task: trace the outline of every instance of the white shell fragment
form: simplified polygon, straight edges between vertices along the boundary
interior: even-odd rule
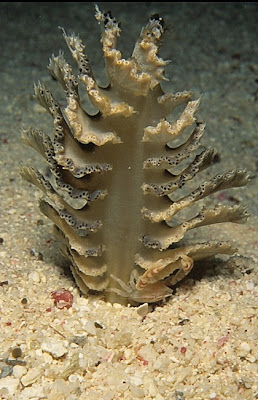
[[[46,352],[52,355],[52,357],[56,358],[56,359],[60,358],[66,354],[67,352],[67,346],[61,341],[50,339],[43,341],[41,345],[41,350]]]
[[[33,368],[29,370],[26,375],[25,375],[21,378],[21,382],[25,387],[30,385],[34,383],[39,378],[41,374],[41,370],[38,368]]]

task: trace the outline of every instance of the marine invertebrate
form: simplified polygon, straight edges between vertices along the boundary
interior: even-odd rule
[[[192,92],[164,93],[161,86],[165,67],[168,63],[159,57],[158,52],[164,32],[164,21],[157,15],[152,16],[136,42],[131,58],[126,61],[115,47],[120,33],[119,23],[108,13],[102,13],[96,6],[96,18],[103,25],[102,42],[109,86],[104,88],[97,85],[83,44],[78,36],[62,34],[79,68],[79,77],[78,81],[62,53],[52,57],[48,69],[61,85],[66,93],[67,106],[63,109],[50,92],[40,83],[35,88],[35,98],[53,118],[54,124],[53,138],[33,127],[22,131],[22,139],[28,145],[36,149],[46,160],[51,171],[51,178],[47,178],[32,167],[23,167],[21,175],[42,190],[44,197],[40,201],[40,210],[53,221],[56,233],[63,244],[63,249],[70,260],[72,273],[82,292],[86,293],[90,290],[102,292],[109,301],[123,301],[122,296],[136,302],[155,302],[171,294],[171,287],[189,273],[195,261],[218,253],[233,254],[236,250],[227,242],[209,242],[187,245],[181,242],[188,230],[201,226],[224,222],[244,222],[247,217],[246,209],[239,205],[231,206],[218,205],[214,208],[201,208],[194,216],[186,217],[180,222],[174,223],[181,210],[191,209],[205,198],[219,190],[245,185],[250,177],[242,169],[219,174],[183,195],[183,191],[198,173],[211,165],[216,155],[214,150],[198,150],[206,125],[197,121],[195,116],[201,99],[192,100]],[[79,93],[79,81],[87,92],[88,98],[98,111],[95,115],[90,115],[83,105]],[[180,106],[185,108],[173,123],[167,118],[176,113]],[[173,144],[180,137],[181,143]]]

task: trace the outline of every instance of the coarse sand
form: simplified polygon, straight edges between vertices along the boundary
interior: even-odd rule
[[[245,187],[217,194],[209,199],[210,203],[236,204],[240,202],[247,206],[250,216],[246,224],[238,225],[229,223],[195,230],[188,238],[195,239],[232,240],[238,248],[238,253],[229,258],[223,256],[198,264],[187,278],[178,285],[172,297],[163,304],[132,306],[111,305],[96,296],[82,297],[60,252],[49,221],[37,209],[38,191],[20,178],[19,171],[21,164],[33,165],[44,171],[44,163],[36,153],[21,144],[20,127],[34,126],[52,134],[52,120],[33,100],[33,84],[40,79],[58,98],[62,99],[63,93],[47,71],[48,58],[62,49],[70,63],[70,56],[62,37],[61,26],[69,33],[76,32],[86,45],[86,50],[98,79],[105,80],[101,51],[99,26],[94,17],[94,4],[90,2],[0,2],[1,47],[0,90],[1,94],[0,111],[1,116],[0,137],[0,222],[0,399],[13,400],[114,400],[118,399],[177,400],[258,400],[257,373],[257,263],[258,253],[257,216],[258,205],[257,184],[254,179]],[[122,34],[119,45],[125,57],[129,56],[139,32],[150,14],[158,13],[165,18],[168,29],[160,55],[172,61],[165,72],[170,81],[163,83],[167,90],[178,91],[194,89],[196,96],[203,94],[198,119],[208,122],[203,144],[217,148],[221,159],[203,176],[236,168],[246,168],[255,176],[258,170],[257,153],[257,71],[257,3],[163,2],[100,2],[98,7],[111,12],[122,24]],[[56,290],[62,288],[74,296],[72,306],[65,307],[53,298]]]

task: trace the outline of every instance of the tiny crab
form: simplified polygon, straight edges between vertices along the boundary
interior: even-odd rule
[[[137,281],[139,277],[138,271],[134,269],[131,274],[130,279],[129,285],[127,285],[120,279],[110,273],[110,277],[116,281],[120,285],[123,290],[117,288],[113,288],[107,289],[111,292],[114,292],[123,297],[128,299],[130,301],[138,303],[154,303],[159,301],[171,296],[173,290],[160,281],[155,283],[150,284],[139,291],[136,287]]]

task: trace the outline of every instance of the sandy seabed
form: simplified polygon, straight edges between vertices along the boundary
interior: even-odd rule
[[[152,306],[126,307],[106,303],[96,296],[82,297],[60,254],[48,220],[41,215],[37,207],[38,191],[19,177],[20,166],[25,163],[44,169],[43,163],[35,152],[21,144],[19,128],[31,125],[50,133],[52,129],[50,117],[33,101],[33,83],[40,79],[52,92],[62,96],[62,91],[47,72],[48,57],[62,49],[69,58],[59,26],[65,27],[66,31],[78,33],[86,45],[88,55],[99,79],[103,78],[103,63],[99,41],[99,27],[94,18],[94,3],[45,3],[1,2],[0,7],[1,44],[0,163],[0,214],[0,399],[17,400],[85,400],[148,399],[163,400],[252,400],[258,398],[257,377],[257,219],[258,202],[257,183],[253,179],[247,187],[228,191],[210,200],[246,204],[251,217],[245,225],[225,224],[202,230],[200,234],[207,239],[232,240],[238,248],[237,254],[229,258],[223,256],[199,265],[176,289],[174,295],[163,304]],[[157,12],[164,17],[168,27],[167,37],[161,52],[163,58],[172,60],[165,73],[171,80],[165,84],[167,90],[178,91],[193,89],[197,96],[203,93],[201,106],[198,117],[207,122],[204,144],[218,148],[221,160],[212,167],[212,173],[242,167],[257,175],[257,71],[257,3],[165,3],[147,2],[133,3],[99,2],[100,9],[110,10],[122,23],[121,49],[127,58],[137,37],[148,16]],[[68,309],[54,303],[51,293],[63,287],[73,295],[73,305]],[[198,228],[191,238],[199,239]]]

